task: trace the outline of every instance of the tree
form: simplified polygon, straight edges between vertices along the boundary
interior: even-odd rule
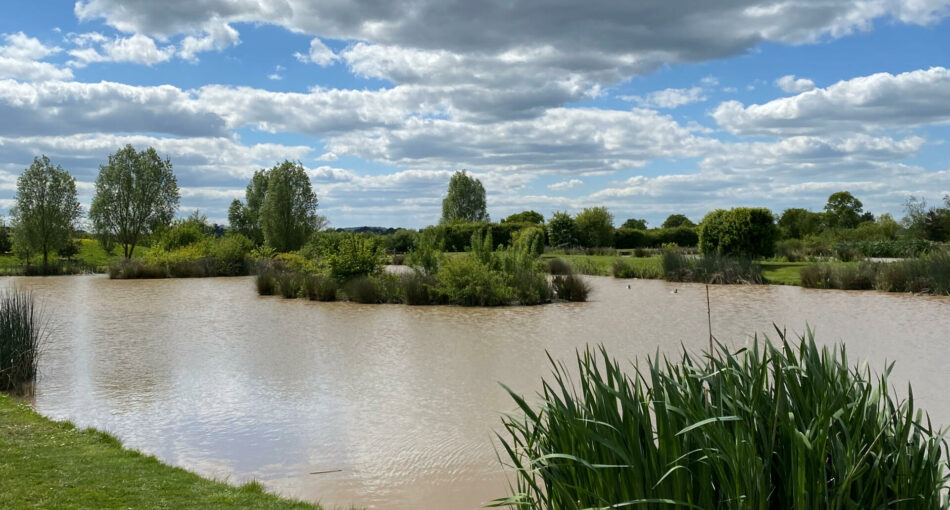
[[[644,219],[638,219],[632,218],[625,221],[620,227],[634,230],[647,230],[647,221]]]
[[[595,207],[591,208],[585,208],[582,212],[578,213],[575,219],[578,237],[582,246],[589,247],[607,247],[613,245],[613,217],[605,207]]]
[[[130,259],[139,241],[159,228],[169,225],[178,207],[179,201],[179,190],[170,160],[161,158],[152,146],[138,153],[131,145],[127,145],[110,156],[108,164],[100,166],[100,171],[95,184],[96,189],[90,210],[90,217],[97,235],[108,237],[111,241],[122,245],[124,258]]]
[[[716,253],[727,255],[749,257],[767,257],[773,255],[778,233],[771,210],[762,208],[736,208],[729,210],[719,209],[706,214],[699,227],[699,246],[702,252],[707,254]]]
[[[860,223],[863,210],[863,203],[847,191],[840,191],[830,195],[824,209],[828,226],[834,228],[854,228]]]
[[[538,225],[542,224],[544,221],[543,215],[535,211],[531,210],[517,213],[511,215],[506,218],[501,220],[502,223],[530,223]]]
[[[786,238],[800,239],[806,236],[819,233],[823,216],[822,214],[813,212],[800,208],[789,208],[783,212],[778,221],[778,225]]]
[[[468,175],[465,170],[455,172],[450,180],[446,197],[443,201],[441,224],[456,221],[479,222],[486,222],[490,221],[489,215],[486,208],[486,201],[484,188],[479,180]]]
[[[682,214],[670,214],[660,227],[665,228],[691,227],[695,227],[695,223],[692,222],[689,218]]]
[[[17,237],[21,251],[41,253],[43,257],[43,266],[47,266],[49,253],[60,249],[70,242],[76,224],[81,214],[81,207],[77,199],[75,181],[60,165],[53,166],[46,155],[34,158],[34,163],[17,179],[16,205],[11,211],[14,230],[19,231]]]
[[[296,250],[303,246],[312,234],[325,226],[326,219],[316,214],[318,199],[312,188],[309,177],[301,164],[285,161],[268,170],[266,178],[266,192],[260,206],[259,221],[265,244],[279,252],[287,252]]]
[[[565,247],[577,244],[577,229],[575,220],[566,212],[555,212],[547,225],[548,235],[550,244],[554,247]]]
[[[262,169],[254,173],[246,189],[245,198],[245,204],[236,198],[229,207],[228,218],[231,230],[243,235],[258,245],[264,244],[264,238],[260,222],[260,210],[267,192],[268,170]]]

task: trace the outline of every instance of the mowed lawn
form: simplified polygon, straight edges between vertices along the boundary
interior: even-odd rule
[[[250,483],[238,487],[206,479],[188,471],[163,464],[153,457],[123,448],[117,439],[102,432],[78,429],[68,422],[54,422],[39,415],[30,408],[8,396],[0,394],[0,508],[97,508],[238,508],[317,509],[321,507],[265,493],[260,483]]]

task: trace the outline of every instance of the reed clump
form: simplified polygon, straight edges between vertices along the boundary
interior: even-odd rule
[[[947,509],[948,455],[944,436],[916,406],[910,386],[906,398],[896,396],[887,383],[892,363],[879,375],[850,365],[844,345],[819,348],[810,332],[790,342],[781,330],[775,344],[767,338],[735,352],[719,344],[713,353],[698,358],[684,352],[675,359],[654,357],[631,366],[610,358],[603,347],[578,352],[575,370],[553,360],[553,378],[543,382],[538,406],[509,390],[520,411],[503,419],[505,433],[498,435],[505,456],[515,473],[510,496],[495,501],[494,506],[529,509],[626,508],[720,508],[743,509],[798,508],[856,509],[860,508]]]
[[[801,286],[809,288],[839,289],[846,290],[868,290],[873,289],[889,292],[906,292],[950,295],[950,254],[944,251],[937,251],[917,258],[885,263],[875,263],[865,262],[849,266],[813,265],[804,267],[800,270]]]
[[[311,300],[326,302],[336,301],[339,286],[335,279],[325,275],[309,275],[304,278],[303,292],[306,297]]]
[[[764,283],[761,266],[758,262],[747,258],[723,255],[715,253],[707,254],[701,257],[691,257],[672,251],[665,251],[660,259],[665,280],[676,282],[693,282],[715,284],[760,284]]]
[[[44,324],[32,293],[13,288],[0,293],[0,391],[21,392],[35,380],[42,345],[46,337]]]

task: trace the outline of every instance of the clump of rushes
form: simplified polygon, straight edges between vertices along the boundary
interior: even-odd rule
[[[411,273],[402,275],[401,280],[401,285],[403,289],[406,304],[411,305],[430,305],[435,301],[434,296],[434,289],[436,282],[434,278],[425,274],[420,271],[414,271]]]
[[[15,289],[5,290],[0,296],[0,391],[23,392],[36,377],[40,349],[45,338],[45,330],[32,293]]]
[[[554,361],[553,382],[544,381],[538,408],[509,390],[522,413],[502,419],[507,433],[498,436],[517,477],[509,497],[496,500],[493,506],[530,509],[659,507],[756,509],[797,508],[857,509],[862,508],[947,509],[948,454],[943,430],[937,430],[916,406],[910,386],[905,400],[895,396],[887,383],[892,363],[880,375],[849,365],[845,346],[817,347],[811,332],[790,343],[780,330],[778,343],[757,340],[749,347],[733,352],[720,343],[714,353],[697,359],[684,352],[677,360],[649,358],[626,373],[628,366],[610,358],[603,347],[578,353],[576,372]],[[579,373],[576,383],[568,374]]]
[[[339,286],[334,278],[324,275],[308,275],[304,281],[304,294],[308,299],[325,302],[335,301],[337,298],[337,291]]]
[[[362,276],[351,279],[345,286],[345,291],[348,298],[352,301],[365,304],[375,304],[381,302],[382,296],[378,285],[372,278],[365,276]]]
[[[680,282],[694,282],[716,284],[764,284],[760,263],[747,258],[729,256],[712,253],[698,258],[690,258],[682,254],[666,250],[661,257],[661,262],[665,279],[669,281]]]
[[[259,270],[255,279],[258,292],[259,295],[275,295],[277,288],[277,274],[275,270],[268,268],[264,268]]]
[[[277,274],[276,277],[277,288],[281,296],[288,299],[298,297],[298,295],[301,287],[300,276],[291,272],[284,271]]]
[[[572,268],[569,262],[563,259],[559,258],[556,258],[548,260],[548,270],[549,274],[554,275],[566,275],[572,273]]]
[[[560,300],[576,302],[585,302],[590,292],[590,285],[584,280],[582,276],[573,274],[555,276],[552,281],[554,297]]]

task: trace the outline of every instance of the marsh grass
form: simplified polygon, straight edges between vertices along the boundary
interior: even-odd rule
[[[121,261],[109,266],[107,271],[110,279],[147,279],[166,278],[169,276],[168,271],[165,267],[157,266],[149,264],[137,259]]]
[[[278,272],[275,277],[276,285],[277,289],[282,297],[289,299],[298,297],[301,289],[301,275],[287,271],[282,272]]]
[[[578,352],[575,370],[552,360],[553,378],[543,382],[538,407],[508,389],[521,411],[503,418],[505,432],[499,436],[505,461],[515,470],[510,496],[495,501],[494,506],[527,509],[659,508],[792,509],[947,509],[948,464],[944,431],[935,429],[926,415],[916,408],[912,389],[908,386],[906,399],[897,396],[887,382],[892,363],[880,375],[850,365],[844,346],[817,347],[811,332],[790,342],[780,330],[778,342],[755,340],[751,346],[734,352],[720,344],[713,354],[698,358],[684,352],[676,359],[654,357],[629,366],[611,358],[603,347]]]
[[[274,295],[277,290],[277,271],[267,268],[262,268],[257,273],[255,280],[256,287],[259,295]]]
[[[344,290],[348,299],[355,302],[365,304],[375,304],[381,302],[382,294],[376,281],[369,277],[365,276],[361,276],[352,279],[344,285]]]
[[[436,280],[431,276],[427,275],[420,271],[414,271],[411,273],[405,274],[401,276],[401,282],[406,304],[417,306],[434,304],[436,297],[434,289],[437,284]]]
[[[556,258],[547,260],[548,269],[548,273],[552,275],[566,275],[572,273],[572,267],[570,263],[564,259],[560,258]]]
[[[617,259],[612,266],[612,273],[615,278],[629,278],[652,279],[656,279],[661,277],[660,272],[655,268],[651,266],[639,266],[625,259]]]
[[[758,262],[751,259],[714,254],[708,254],[701,257],[692,258],[682,254],[671,251],[665,251],[661,257],[662,271],[666,280],[676,282],[694,282],[714,284],[760,284],[764,283],[761,266]]]
[[[586,301],[591,290],[590,285],[584,280],[582,276],[574,274],[555,276],[552,280],[553,294],[557,299],[574,302],[582,302]]]
[[[309,275],[304,278],[303,292],[307,299],[324,302],[336,301],[339,285],[336,280],[326,275]]]
[[[46,329],[32,293],[14,288],[0,292],[0,391],[8,391],[23,394],[27,388],[31,388],[36,375],[41,349],[46,337]]]
[[[875,263],[863,262],[855,266],[814,265],[803,267],[800,271],[802,287],[850,290],[863,290],[876,289],[880,291],[926,293],[941,295],[950,295],[950,254],[943,251],[937,251],[916,259],[910,259],[886,263]]]

